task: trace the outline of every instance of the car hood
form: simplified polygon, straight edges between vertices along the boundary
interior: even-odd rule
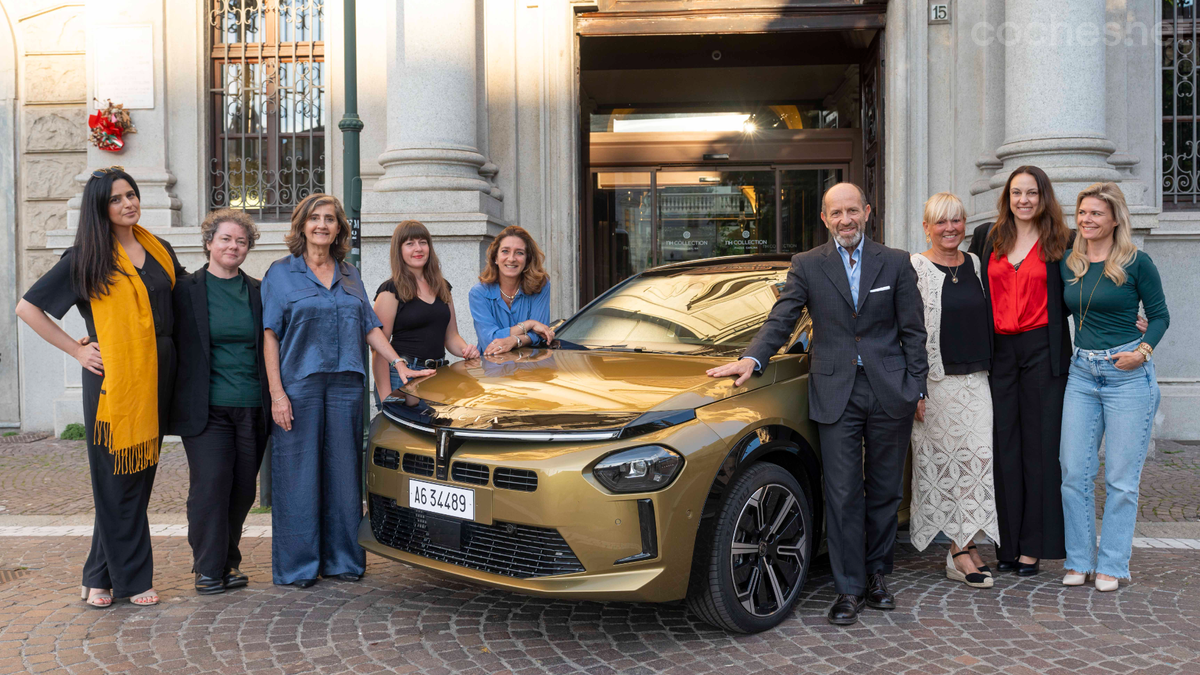
[[[710,379],[705,370],[731,361],[730,357],[568,350],[528,350],[456,363],[438,369],[434,375],[412,381],[385,402],[385,411],[394,419],[399,415],[414,423],[468,429],[516,430],[523,429],[612,429],[664,418],[670,413],[687,411],[769,383],[767,378],[752,378],[742,387],[734,388],[732,378]]]

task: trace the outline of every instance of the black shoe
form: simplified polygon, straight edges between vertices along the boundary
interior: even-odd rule
[[[883,574],[873,574],[868,577],[868,589],[865,601],[868,606],[876,609],[885,610],[890,610],[895,609],[895,602],[894,595],[888,591]]]
[[[200,595],[222,594],[226,589],[226,585],[222,579],[218,578],[209,577],[196,572],[194,585],[196,592]]]
[[[343,581],[352,582],[356,582],[361,579],[362,575],[348,572],[349,573],[345,573],[334,575],[333,578]]]
[[[243,573],[237,568],[231,568],[224,574],[224,581],[226,589],[231,589],[244,587],[248,585],[248,576]]]
[[[997,563],[997,570],[1001,572],[1016,571],[1019,564],[1015,561],[1007,561],[999,560]]]
[[[852,625],[857,623],[859,614],[864,606],[864,597],[845,594],[839,594],[828,612],[828,621],[835,625]]]
[[[1022,563],[1018,562],[1016,573],[1018,576],[1027,577],[1033,576],[1039,573],[1039,560],[1031,564]]]
[[[292,582],[291,586],[292,585],[301,588],[309,588],[313,586],[317,583],[317,579],[313,578],[314,579],[302,579]]]
[[[976,566],[980,573],[988,577],[992,577],[993,575],[991,570],[988,566],[984,565]],[[969,551],[973,550],[977,551],[977,546],[973,543],[967,546],[967,550]]]

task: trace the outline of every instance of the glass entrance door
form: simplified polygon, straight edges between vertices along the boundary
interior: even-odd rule
[[[656,189],[659,263],[663,264],[711,257],[772,252],[776,251],[776,235],[775,172],[770,169],[716,170],[658,171]]]
[[[592,299],[619,282],[652,266],[722,256],[806,251],[825,242],[828,236],[820,217],[820,200],[825,190],[845,177],[845,166],[819,166],[785,165],[754,167],[715,166],[688,168],[673,167],[592,169],[589,191],[589,249],[583,263],[584,301]]]

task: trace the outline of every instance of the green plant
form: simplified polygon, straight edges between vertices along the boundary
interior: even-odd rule
[[[18,435],[19,432],[14,431],[10,431],[3,434],[3,437],[9,437]]]
[[[77,423],[71,423],[66,426],[61,434],[60,438],[64,440],[85,440],[86,436],[84,425]]]
[[[271,506],[261,506],[259,507],[255,507],[250,510],[250,514],[267,514],[271,513]]]

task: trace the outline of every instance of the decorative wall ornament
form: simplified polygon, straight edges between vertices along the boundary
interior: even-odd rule
[[[111,100],[107,100],[107,106],[101,109],[97,101],[97,113],[89,116],[90,142],[99,149],[112,152],[119,152],[124,146],[123,135],[136,133],[136,129],[131,120],[129,112],[125,110],[122,104],[113,104]]]

